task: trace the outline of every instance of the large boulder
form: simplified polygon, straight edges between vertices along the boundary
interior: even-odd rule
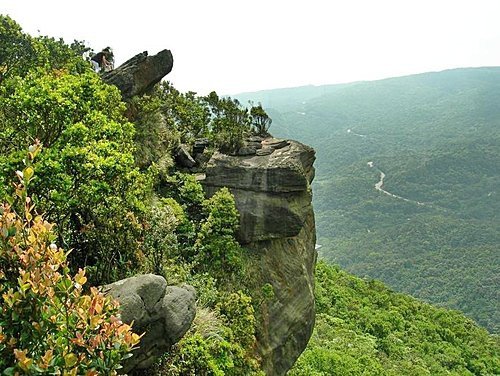
[[[133,324],[133,331],[140,334],[144,333],[138,349],[134,351],[133,356],[126,361],[123,371],[128,372],[134,369],[142,369],[149,368],[159,356],[166,352],[174,344],[180,340],[190,327],[195,315],[196,309],[195,305],[196,295],[193,287],[186,285],[180,287],[168,286],[163,277],[151,274],[145,274],[132,277],[104,286],[103,291],[116,299],[120,302],[120,312],[122,321]]]
[[[191,155],[188,149],[188,145],[182,144],[177,147],[175,152],[174,154],[175,160],[177,164],[179,167],[190,168],[194,167],[196,164],[196,162]]]
[[[166,49],[153,56],[149,56],[147,51],[138,54],[127,61],[114,70],[104,73],[102,77],[105,82],[117,86],[121,92],[124,99],[129,99],[136,95],[140,95],[147,92],[166,75],[171,72],[173,65],[173,57],[171,51]]]
[[[209,196],[222,187],[229,187],[235,198],[235,202],[240,214],[239,239],[248,251],[249,258],[247,268],[253,280],[247,282],[257,293],[266,284],[272,284],[275,299],[261,303],[257,331],[258,350],[262,359],[262,366],[267,375],[285,375],[305,348],[313,330],[315,314],[314,299],[314,267],[316,260],[315,243],[316,239],[311,187],[314,171],[315,152],[312,148],[291,140],[266,139],[261,141],[262,148],[257,150],[258,154],[243,156],[229,156],[216,152],[208,164],[203,185]]]

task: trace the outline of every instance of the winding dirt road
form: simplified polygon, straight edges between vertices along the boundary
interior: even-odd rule
[[[374,168],[378,171],[380,172],[380,179],[375,185],[375,189],[391,197],[407,202],[414,203],[418,205],[425,205],[424,203],[406,198],[401,196],[396,195],[383,189],[384,181],[386,174],[381,170],[375,166],[374,162],[369,162],[367,163],[370,168]]]

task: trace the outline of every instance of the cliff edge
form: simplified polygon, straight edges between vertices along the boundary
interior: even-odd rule
[[[213,195],[219,188],[226,187],[233,193],[240,216],[239,240],[247,250],[249,260],[248,267],[252,280],[247,282],[257,290],[268,284],[273,286],[274,298],[262,301],[259,314],[260,318],[257,330],[258,351],[262,359],[262,366],[267,375],[285,375],[305,348],[313,330],[315,313],[314,300],[314,280],[313,273],[316,260],[314,215],[311,201],[312,193],[310,185],[314,177],[314,167],[315,153],[313,149],[296,141],[267,139],[262,141],[263,152],[248,156],[230,156],[215,152],[208,164],[203,184],[208,195]]]

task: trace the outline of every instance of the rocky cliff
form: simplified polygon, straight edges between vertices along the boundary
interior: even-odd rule
[[[313,164],[315,157],[314,149],[294,141],[269,139],[263,140],[257,153],[244,156],[230,156],[219,153],[214,154],[208,165],[203,183],[208,195],[212,195],[222,187],[228,187],[234,195],[237,207],[240,213],[240,240],[248,251],[250,274],[253,280],[248,282],[257,290],[268,283],[273,286],[274,298],[263,302],[259,313],[260,321],[257,335],[259,352],[263,362],[263,368],[267,375],[283,375],[289,370],[306,346],[313,329],[315,316],[313,268],[316,260],[314,215],[311,202],[312,196],[310,185],[314,176]]]
[[[233,193],[240,216],[239,240],[247,250],[247,268],[250,277],[246,283],[258,295],[263,286],[271,284],[275,296],[271,299],[263,299],[258,313],[259,323],[257,330],[258,352],[262,360],[263,368],[267,375],[285,375],[305,348],[313,330],[315,313],[313,271],[316,260],[314,215],[311,202],[312,196],[310,185],[314,177],[313,163],[316,155],[313,149],[295,141],[253,138],[234,157],[215,152],[208,164],[203,184],[209,197],[222,187],[228,187]],[[122,314],[127,320],[136,322],[135,328],[146,332],[141,342],[141,348],[127,365],[126,369],[149,367],[158,355],[178,340],[189,327],[194,316],[194,292],[188,289],[168,287],[154,275],[106,286],[110,293],[122,303]],[[103,80],[118,87],[125,99],[144,93],[171,71],[173,64],[172,54],[167,49],[154,56],[148,56],[147,52],[137,55],[116,69],[103,75]],[[196,163],[193,158],[185,167],[192,167]]]

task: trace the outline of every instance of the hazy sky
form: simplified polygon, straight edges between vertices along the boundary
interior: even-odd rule
[[[61,37],[70,42],[75,39],[85,41],[97,51],[109,45],[114,49],[117,65],[138,53],[147,49],[151,55],[165,48],[172,50],[174,58],[174,69],[167,77],[180,91],[192,90],[204,95],[214,89],[220,94],[232,94],[247,91],[314,84],[326,84],[375,79],[459,67],[500,65],[500,0],[494,0],[248,0],[160,0],[124,1],[0,0],[0,13],[11,15],[29,34]]]

